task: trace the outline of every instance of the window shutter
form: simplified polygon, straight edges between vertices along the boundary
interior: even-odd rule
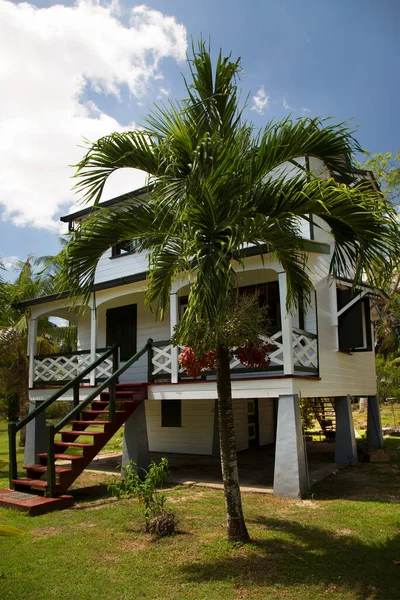
[[[371,351],[372,347],[370,309],[369,298],[364,297],[353,305],[339,317],[338,321],[339,343],[339,349],[345,351],[350,351],[354,352],[361,351]],[[350,289],[344,290],[337,288],[337,300],[338,310],[346,306],[354,297]]]

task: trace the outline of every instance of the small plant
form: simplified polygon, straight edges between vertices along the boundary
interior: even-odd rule
[[[136,497],[143,508],[146,528],[147,532],[155,533],[160,536],[171,535],[175,530],[175,518],[173,514],[167,512],[164,508],[166,497],[156,490],[161,488],[167,474],[168,466],[168,459],[162,458],[159,464],[152,462],[147,469],[139,468],[135,462],[131,461],[127,466],[123,467],[123,477],[121,481],[116,481],[108,486],[108,490],[117,498],[126,497]],[[142,478],[138,473],[139,470],[145,474]]]

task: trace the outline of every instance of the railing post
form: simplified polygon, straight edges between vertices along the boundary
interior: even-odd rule
[[[175,292],[170,294],[170,323],[171,339],[173,335],[176,325],[178,324],[179,316],[178,294],[179,293]],[[172,345],[171,350],[171,383],[178,383],[178,372],[179,374],[178,365],[178,347]]]
[[[49,497],[56,497],[56,480],[54,448],[55,426],[52,424],[47,424],[47,473],[48,493]]]
[[[17,462],[16,435],[17,431],[16,430],[17,424],[11,421],[8,425],[9,447],[9,481],[10,489],[14,489],[14,485],[12,482],[13,479],[17,479],[18,472],[17,469]]]
[[[91,310],[91,326],[90,349],[90,353],[91,357],[90,360],[92,364],[96,359],[97,334],[97,312],[95,299],[95,295],[93,294]],[[95,387],[96,383],[96,367],[90,373],[89,378],[90,376],[90,385]]]
[[[29,383],[28,381],[29,388],[34,388],[35,372],[35,358],[37,343],[37,319],[30,319],[28,327],[28,343],[29,365]]]
[[[286,306],[287,296],[287,279],[285,271],[278,274],[281,317],[282,333],[283,357],[284,375],[292,375],[294,371],[294,363],[292,337],[292,317]]]
[[[79,405],[80,397],[80,382],[78,382],[74,384],[73,391],[73,403],[74,407],[78,406]]]
[[[153,380],[152,372],[153,370],[153,365],[152,361],[153,355],[153,349],[152,347],[153,341],[152,337],[147,340],[148,349],[147,353],[148,359],[148,373],[147,380],[148,378],[148,383],[151,383]]]
[[[109,410],[109,422],[111,423],[115,423],[115,418],[116,390],[116,381],[114,380],[110,383],[109,390],[110,395]]]
[[[119,356],[118,357],[119,351],[118,346],[116,346],[113,351],[112,359],[113,363],[113,373],[118,370],[119,362],[118,360]]]

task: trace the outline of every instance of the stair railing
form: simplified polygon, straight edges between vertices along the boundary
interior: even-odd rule
[[[146,352],[151,353],[153,341],[150,337],[145,346],[121,366],[105,381],[91,393],[81,402],[76,405],[63,419],[56,424],[47,424],[47,482],[48,486],[47,490],[50,497],[56,496],[56,476],[54,451],[55,435],[76,417],[80,416],[80,413],[92,402],[108,387],[110,393],[109,412],[109,423],[115,423],[116,395],[116,386],[119,376],[123,374],[129,367],[143,356]]]
[[[27,425],[31,421],[44,411],[58,399],[73,388],[73,397],[74,407],[79,406],[79,391],[81,382],[92,370],[97,368],[102,362],[112,355],[113,357],[113,370],[118,370],[118,346],[114,345],[109,348],[99,357],[74,378],[53,394],[18,422],[10,422],[8,425],[9,447],[9,469],[10,489],[12,486],[12,480],[17,478],[18,471],[17,460],[17,447],[16,440],[17,432]]]

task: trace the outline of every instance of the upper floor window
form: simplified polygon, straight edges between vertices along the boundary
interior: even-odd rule
[[[116,257],[131,253],[137,246],[137,242],[135,241],[129,240],[125,240],[113,246],[111,250],[111,257]]]

